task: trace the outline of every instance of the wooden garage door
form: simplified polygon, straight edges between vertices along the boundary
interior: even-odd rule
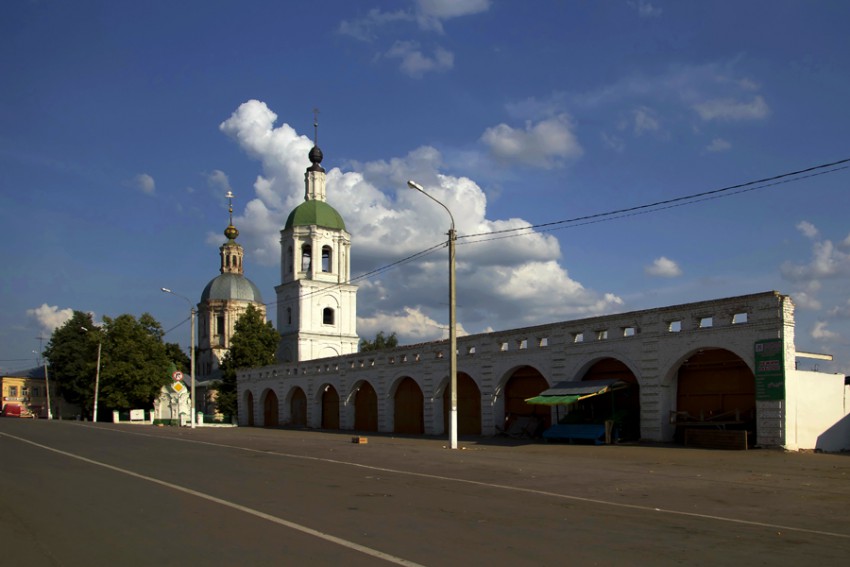
[[[359,431],[378,431],[377,401],[377,396],[375,390],[368,382],[364,382],[360,387],[355,396],[355,429]]]
[[[403,379],[399,384],[396,390],[394,400],[394,432],[404,434],[424,434],[424,403],[422,391],[413,379],[408,377]]]
[[[306,427],[307,423],[307,400],[304,391],[300,388],[296,388],[292,394],[290,404],[290,425],[302,427]]]
[[[457,406],[458,414],[457,418],[458,434],[463,435],[481,435],[481,397],[479,388],[471,377],[465,373],[457,373]],[[448,423],[450,411],[450,388],[446,386],[443,396],[444,422],[444,431],[448,433]]]
[[[339,394],[333,386],[327,386],[322,397],[322,429],[340,429],[339,410]]]

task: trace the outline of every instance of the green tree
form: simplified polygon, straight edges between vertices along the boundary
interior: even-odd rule
[[[170,362],[174,363],[176,369],[188,375],[190,371],[191,361],[190,356],[183,352],[178,343],[165,343],[166,354]]]
[[[382,330],[376,334],[375,340],[370,342],[366,339],[361,339],[359,347],[360,352],[374,351],[398,347],[398,340],[395,332],[391,333],[387,338]]]
[[[162,386],[170,381],[169,369],[170,363],[165,346],[162,341],[163,331],[159,323],[149,314],[145,313],[137,320],[132,315],[126,314],[113,318],[103,317],[105,337],[103,348],[99,399],[105,408],[124,410],[138,408],[149,408],[160,392]]]
[[[71,318],[63,325],[55,329],[43,354],[50,364],[49,372],[52,389],[67,402],[79,406],[81,415],[88,417],[92,412],[97,360],[97,345],[103,338],[103,331],[94,325],[91,314],[78,311],[74,311]]]
[[[275,352],[281,339],[279,333],[275,330],[270,321],[266,321],[262,313],[252,305],[249,305],[245,312],[239,317],[234,327],[234,333],[231,338],[229,351],[224,357],[220,366],[221,372],[221,379],[216,385],[218,394],[216,400],[220,412],[226,415],[237,415],[237,385],[236,374],[238,370],[270,365],[275,363]]]

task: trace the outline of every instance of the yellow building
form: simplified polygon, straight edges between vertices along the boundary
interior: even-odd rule
[[[48,418],[47,405],[47,392],[44,366],[24,370],[5,373],[0,378],[2,385],[2,416]],[[53,418],[72,417],[78,413],[78,409],[67,403],[55,393],[55,389],[51,387],[50,398]]]

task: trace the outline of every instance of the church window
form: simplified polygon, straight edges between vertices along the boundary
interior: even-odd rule
[[[311,246],[308,244],[303,244],[302,247],[302,260],[301,271],[306,272],[311,272]]]
[[[332,258],[332,251],[330,246],[322,246],[322,272],[332,272],[331,266]]]
[[[292,309],[291,307],[287,307],[287,324],[290,325],[292,324]]]
[[[224,316],[222,315],[218,315],[216,321],[216,334],[219,335],[223,335],[224,333]]]
[[[323,309],[323,324],[328,325],[334,325],[334,310],[328,307]]]
[[[289,273],[292,273],[293,269],[293,251],[292,246],[288,246],[287,257],[287,264],[288,268],[287,269]]]

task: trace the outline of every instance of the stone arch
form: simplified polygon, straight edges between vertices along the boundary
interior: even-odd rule
[[[300,387],[296,386],[290,390],[288,397],[289,415],[288,425],[296,427],[307,427],[307,398],[304,390]]]
[[[246,390],[243,394],[243,406],[246,418],[245,420],[247,427],[252,427],[255,425],[254,416],[254,403],[253,394],[250,390]]]
[[[602,423],[610,419],[614,422],[616,430],[615,435],[620,440],[640,440],[640,390],[638,378],[628,364],[618,358],[611,356],[596,359],[586,365],[583,371],[577,376],[577,380],[585,381],[592,380],[618,380],[629,385],[625,388],[616,390],[606,394],[585,399],[577,403],[575,407],[570,408],[571,412],[578,411],[582,412],[591,420]]]
[[[399,379],[391,390],[393,394],[394,410],[394,419],[393,432],[403,434],[424,434],[424,397],[421,389],[413,378],[406,376]]]
[[[337,430],[340,429],[340,397],[338,392],[334,386],[330,384],[325,384],[320,389],[319,399],[321,410],[321,429]]]
[[[261,396],[263,411],[263,427],[277,427],[279,424],[279,407],[278,398],[274,390],[270,389],[266,389]]]
[[[464,372],[457,372],[457,427],[459,435],[482,435],[481,410],[481,393],[477,384],[471,376]],[[444,432],[448,432],[448,423],[450,412],[450,401],[451,395],[448,376],[441,385],[442,395]]]
[[[546,406],[526,404],[525,399],[533,397],[539,394],[550,386],[546,378],[534,366],[524,365],[515,368],[506,374],[501,382],[500,395],[503,400],[504,416],[504,431],[510,435],[536,437],[551,425],[551,410]]]
[[[369,382],[364,380],[357,383],[353,389],[350,397],[353,401],[354,405],[354,429],[360,431],[367,431],[378,432],[378,404],[377,393],[375,389]]]
[[[756,440],[756,421],[755,376],[749,364],[736,353],[725,348],[701,348],[693,351],[681,360],[675,370],[675,423],[674,440],[680,442],[684,441],[684,431],[689,427],[697,427],[688,423],[714,423],[727,429],[744,429],[748,431],[752,440]]]

